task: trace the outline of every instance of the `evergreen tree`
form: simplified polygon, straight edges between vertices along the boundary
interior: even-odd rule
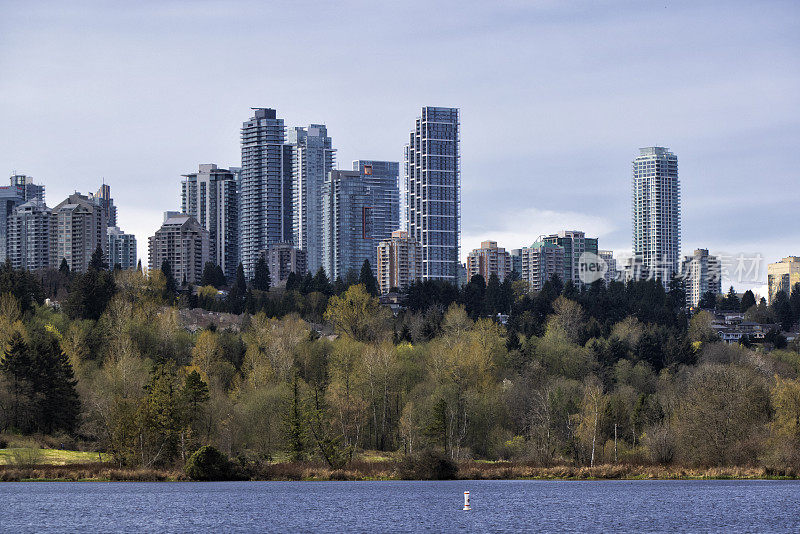
[[[76,389],[77,381],[74,376],[73,370],[68,358],[61,349],[58,341],[52,334],[41,332],[31,347],[31,356],[32,366],[35,371],[35,376],[33,380],[36,393],[34,404],[36,427],[39,432],[50,434],[56,431],[71,432],[75,429],[80,411],[80,404],[78,394]]]
[[[313,290],[322,293],[326,295],[330,295],[332,293],[332,289],[328,278],[323,268],[320,267],[314,277],[313,282]]]
[[[498,276],[494,273],[492,273],[489,278],[486,289],[486,310],[492,315],[503,312],[504,308],[502,289]]]
[[[221,266],[214,264],[215,280],[215,287],[220,288],[227,286],[228,284],[225,274]]]
[[[800,322],[800,283],[796,283],[793,287],[790,295],[789,302],[792,312],[793,319],[794,323]]]
[[[70,273],[70,269],[68,264],[66,258],[62,258],[62,260],[59,267],[59,272],[63,275],[68,277]]]
[[[289,273],[286,282],[286,291],[293,291],[299,289],[300,281],[298,275],[293,271]]]
[[[304,295],[311,293],[314,289],[313,277],[309,271],[303,277],[300,283],[299,288],[300,293]]]
[[[285,420],[286,436],[289,448],[289,457],[290,461],[303,461],[305,454],[305,425],[304,410],[300,395],[300,388],[296,372],[292,382],[292,400],[289,412]]]
[[[712,291],[707,291],[702,295],[697,307],[704,309],[710,309],[712,310],[716,308],[716,294]]]
[[[219,289],[218,281],[217,270],[216,271],[217,266],[213,262],[209,261],[205,263],[201,280],[201,286],[212,286]]]
[[[476,319],[484,313],[486,298],[486,286],[485,281],[482,275],[478,274],[472,277],[467,285],[463,287],[462,300],[467,312],[472,319]]]
[[[254,289],[261,291],[268,291],[271,285],[270,272],[266,261],[262,255],[257,261],[254,272],[254,277],[252,283]]]
[[[359,283],[363,284],[368,294],[374,297],[379,296],[379,284],[372,271],[370,263],[368,259],[365,259],[362,265],[359,277]]]
[[[97,263],[84,273],[79,275],[71,286],[65,305],[65,310],[71,318],[90,319],[95,321],[99,319],[116,292],[116,287],[113,274],[106,270],[97,270]]]
[[[106,261],[100,244],[98,244],[95,250],[92,254],[90,261],[88,265],[88,270],[93,270],[99,272],[108,270],[108,265]]]
[[[751,307],[756,305],[756,302],[754,294],[752,290],[747,290],[743,295],[740,303],[739,312],[745,312],[751,308]]]
[[[144,272],[142,266],[142,265],[140,258],[137,262],[137,270],[138,270],[140,274],[144,274]]]
[[[164,297],[167,301],[171,301],[174,299],[177,288],[177,285],[173,273],[171,264],[167,260],[164,260],[161,266],[161,270],[164,275],[166,282],[164,292]]]
[[[778,291],[770,306],[780,324],[783,331],[789,331],[794,323],[794,318],[792,308],[786,292],[782,291]]]
[[[248,290],[243,268],[243,266],[240,262],[237,268],[235,280],[229,291],[228,298],[228,305],[230,313],[239,314],[243,313],[246,296]]]
[[[723,302],[723,309],[730,311],[739,311],[741,306],[740,301],[732,285]]]
[[[22,430],[26,423],[23,416],[28,407],[29,401],[34,392],[32,379],[34,374],[28,346],[19,332],[14,332],[9,340],[7,348],[0,362],[0,372],[7,379],[10,396],[10,419],[13,429]]]

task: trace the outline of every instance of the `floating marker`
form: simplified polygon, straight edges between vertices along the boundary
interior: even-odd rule
[[[470,501],[470,492],[465,490],[464,495],[464,505],[463,510],[466,511],[471,510]]]

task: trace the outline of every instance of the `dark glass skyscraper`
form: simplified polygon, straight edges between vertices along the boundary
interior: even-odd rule
[[[460,179],[459,112],[458,108],[424,107],[411,132],[405,151],[405,188],[408,232],[422,245],[422,275],[424,279],[443,280],[457,284],[457,268],[459,264],[460,232]]]

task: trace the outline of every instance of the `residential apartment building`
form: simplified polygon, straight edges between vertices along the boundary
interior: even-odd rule
[[[57,268],[64,258],[72,272],[84,272],[88,267],[92,255],[99,245],[106,254],[107,246],[107,235],[106,212],[101,205],[88,197],[75,192],[53,208],[54,243],[51,249],[51,263]]]
[[[397,198],[397,186],[395,181],[387,180],[376,175],[368,165],[363,165],[360,170],[348,171],[332,171],[323,185],[322,194],[323,215],[322,266],[331,280],[344,276],[350,271],[360,272],[363,261],[367,259],[375,272],[377,247],[380,241],[391,237],[391,220],[394,214],[393,200]]]
[[[149,249],[148,253],[150,270],[160,269],[164,261],[170,265],[174,278],[178,284],[196,284],[201,281],[204,266],[209,260],[209,232],[191,215],[175,212],[165,212],[163,224],[149,240]]]
[[[284,154],[285,128],[283,119],[277,118],[275,109],[263,108],[254,108],[253,116],[243,124],[241,131],[242,166],[240,180],[240,257],[247,278],[252,279],[255,265],[261,252],[276,243],[290,241],[292,237],[292,176],[284,170]]]
[[[352,164],[352,170],[360,173],[365,184],[370,188],[371,194],[372,209],[371,226],[374,237],[378,241],[391,238],[393,232],[399,229],[405,229],[400,224],[399,190],[398,186],[399,178],[399,162],[372,160],[355,160]]]
[[[137,243],[135,235],[126,233],[115,226],[111,226],[107,228],[107,237],[108,241],[107,250],[107,263],[111,269],[118,265],[124,270],[135,268],[137,265]]]
[[[779,291],[781,291],[791,296],[791,291],[795,284],[800,283],[800,256],[790,256],[783,259],[779,262],[768,264],[768,282],[769,302],[771,303]]]
[[[717,257],[709,254],[708,249],[696,249],[692,256],[685,256],[682,265],[681,274],[685,282],[686,300],[687,307],[697,307],[704,294],[710,291],[716,295],[721,293],[721,263]]]
[[[100,205],[105,210],[106,222],[108,227],[112,227],[117,226],[117,210],[110,192],[110,186],[106,184],[102,184],[98,191],[94,194],[90,193],[87,197]]]
[[[209,261],[219,265],[228,279],[234,279],[239,260],[239,198],[237,194],[237,178],[235,173],[227,169],[218,168],[216,164],[200,164],[198,172],[183,175],[184,179],[181,184],[182,211],[196,219],[209,233]]]
[[[423,107],[405,149],[405,175],[404,192],[407,227],[408,233],[421,244],[423,252],[423,279],[442,280],[457,284],[458,276],[460,237],[460,171],[459,112],[458,108],[432,107]]]
[[[582,254],[587,253],[598,255],[598,238],[587,238],[584,232],[580,231],[562,231],[556,234],[540,237],[539,241],[560,246],[564,249],[563,272],[558,275],[564,283],[570,281],[579,286],[583,285],[580,276],[580,259]]]
[[[511,255],[503,248],[499,248],[496,241],[482,241],[480,249],[475,249],[469,253],[466,266],[469,280],[476,275],[481,275],[487,283],[492,274],[496,275],[502,283],[512,270],[512,264]]]
[[[37,198],[44,201],[44,186],[35,184],[32,178],[28,176],[20,174],[11,175],[9,186],[0,186],[0,263],[5,262],[7,258],[8,250],[8,221],[15,208],[21,204]]]
[[[396,230],[391,234],[391,238],[380,241],[377,248],[377,276],[381,294],[387,294],[392,288],[405,289],[413,282],[421,278],[422,268],[422,250],[419,243],[404,230]]]
[[[564,270],[565,257],[564,248],[556,244],[538,241],[528,247],[521,249],[521,262],[522,266],[521,279],[527,281],[532,291],[537,291],[541,290],[545,282],[551,279],[555,276],[562,277]]]
[[[265,260],[270,271],[271,281],[273,285],[284,284],[288,278],[290,273],[294,273],[300,276],[304,276],[307,271],[307,259],[305,251],[297,248],[290,243],[278,243],[271,246],[264,252]]]
[[[676,156],[665,147],[648,147],[640,149],[640,154],[632,163],[633,178],[632,187],[633,253],[637,259],[632,263],[641,265],[643,276],[661,279],[664,286],[668,287],[671,276],[679,272],[681,229],[680,188],[678,176],[678,161]]]
[[[32,271],[44,269],[51,266],[51,246],[53,246],[53,232],[54,228],[52,210],[46,206],[43,200],[36,198],[15,207],[8,220],[8,258],[13,268]]]
[[[315,273],[321,265],[322,219],[322,187],[326,177],[335,168],[335,151],[325,125],[312,123],[308,128],[297,127],[289,129],[284,149],[285,161],[285,172],[291,176],[292,196],[292,242],[298,248],[305,251],[308,263],[308,269]]]
[[[604,280],[607,284],[613,281],[620,281],[621,278],[621,274],[617,266],[617,261],[613,254],[613,251],[607,250],[598,250],[597,255],[603,260],[604,260],[607,266],[607,270],[604,275]]]

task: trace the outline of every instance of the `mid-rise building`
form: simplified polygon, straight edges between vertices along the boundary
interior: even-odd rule
[[[121,269],[126,270],[137,267],[137,243],[135,235],[126,233],[115,226],[111,226],[107,228],[107,237],[108,241],[107,250],[107,263],[111,269],[118,265]]]
[[[174,279],[179,284],[198,284],[202,279],[202,275],[205,263],[209,261],[209,232],[192,216],[176,212],[165,212],[163,224],[149,240],[149,270],[159,270],[165,260],[170,265]]]
[[[72,272],[83,272],[87,269],[93,253],[99,245],[106,255],[107,249],[107,235],[106,212],[101,205],[84,195],[75,192],[65,200],[53,208],[54,243],[51,249],[51,263],[58,268],[63,258]]]
[[[54,228],[52,210],[46,206],[43,200],[36,198],[15,207],[8,221],[8,259],[14,269],[25,269],[31,271],[44,269],[51,266],[51,256],[50,251],[53,244],[53,232]]]
[[[466,266],[469,280],[476,275],[481,275],[487,283],[492,274],[496,275],[502,283],[512,270],[512,264],[511,255],[503,248],[499,248],[496,241],[482,241],[480,249],[475,249],[469,253]]]
[[[420,279],[422,270],[422,250],[418,242],[405,231],[397,230],[391,233],[391,238],[380,241],[377,251],[377,278],[379,283],[381,294],[385,294],[394,288],[405,289],[413,282]]]
[[[791,291],[795,284],[800,283],[800,256],[790,256],[783,259],[779,262],[768,264],[768,284],[769,300],[771,304],[778,292],[783,292],[791,296]]]
[[[370,166],[363,166],[357,171],[331,171],[323,186],[322,195],[323,216],[322,266],[331,280],[346,276],[349,271],[359,272],[364,261],[368,259],[374,272],[376,265],[377,246],[380,241],[391,237],[391,223],[387,223],[394,215],[392,200],[397,198],[396,182],[389,180],[384,182],[382,178],[373,174]]]
[[[632,189],[633,255],[638,259],[633,262],[641,264],[643,276],[660,279],[666,288],[669,284],[670,278],[679,272],[681,229],[680,190],[678,175],[678,161],[676,156],[665,147],[648,147],[640,149],[640,154],[632,163],[633,176]]]
[[[706,292],[711,292],[715,294],[721,294],[721,263],[717,257],[709,254],[708,249],[696,249],[692,256],[685,256],[682,265],[681,274],[685,282],[686,302],[688,307],[696,307]]]
[[[271,246],[264,253],[266,262],[270,272],[272,285],[285,284],[291,272],[301,276],[305,275],[307,271],[307,259],[305,251],[301,250],[289,243],[278,243]]]
[[[423,278],[457,283],[457,272],[459,263],[460,231],[460,181],[459,112],[458,108],[424,107],[411,132],[405,150],[405,179],[404,189],[408,233],[421,244],[423,252]]]
[[[556,244],[538,241],[534,243],[529,247],[521,249],[522,267],[521,279],[527,281],[532,291],[538,291],[542,289],[544,283],[556,276],[560,278],[563,275],[565,258],[564,248]]]
[[[241,131],[242,167],[241,173],[240,218],[240,257],[247,278],[252,279],[255,265],[262,251],[274,243],[292,241],[292,175],[284,171],[284,154],[285,128],[283,119],[278,118],[274,109],[254,108],[253,116],[243,124]]]
[[[298,248],[305,251],[308,262],[308,269],[315,273],[321,265],[322,220],[321,192],[326,176],[335,168],[335,151],[325,125],[312,124],[307,128],[296,127],[289,129],[284,149],[285,159],[285,172],[291,176],[292,194],[292,242]]]
[[[612,251],[608,250],[598,250],[597,254],[601,259],[605,261],[607,268],[606,272],[604,274],[604,280],[607,284],[613,281],[620,281],[621,277],[621,274],[617,266],[617,261]]]
[[[579,286],[583,285],[580,275],[580,259],[582,254],[587,253],[598,255],[598,238],[587,238],[584,232],[580,231],[562,231],[556,234],[540,237],[538,241],[558,245],[564,249],[563,272],[558,275],[564,283],[570,281]]]
[[[182,211],[196,219],[209,233],[209,261],[219,265],[228,279],[234,279],[239,260],[238,248],[239,240],[239,211],[237,189],[237,178],[235,173],[227,169],[218,168],[216,164],[200,164],[198,172],[183,175],[184,179],[181,184]]]

